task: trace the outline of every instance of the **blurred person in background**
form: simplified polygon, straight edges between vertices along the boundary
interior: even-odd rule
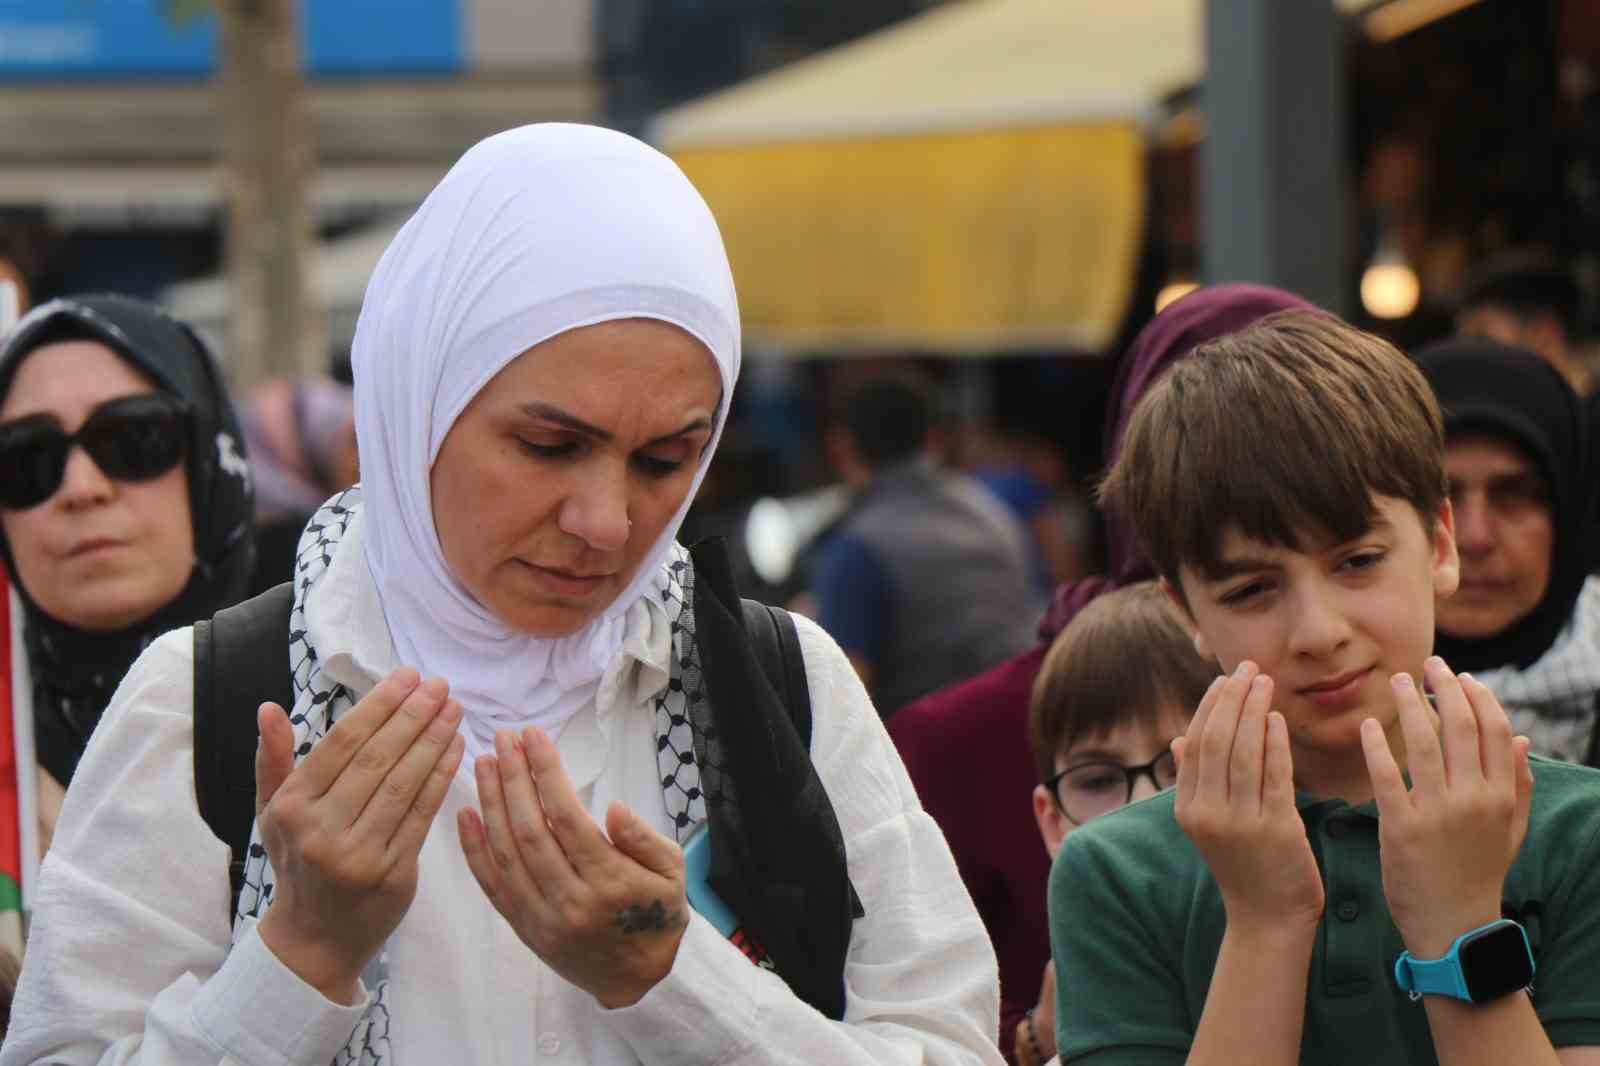
[[[241,599],[254,558],[251,483],[238,425],[216,365],[194,331],[145,302],[107,293],[53,300],[25,315],[0,348],[0,554],[19,604],[24,653],[12,661],[13,713],[31,718],[36,771],[38,831],[23,827],[35,858],[48,847],[61,797],[112,694],[139,653],[162,633],[211,614]],[[19,788],[35,770],[19,764]]]
[[[249,594],[257,594],[291,577],[297,543],[309,517],[329,498],[358,481],[353,389],[328,377],[307,380],[267,382],[254,390],[242,412],[242,424],[255,483],[257,540],[257,560]]]
[[[1072,488],[1072,478],[1061,446],[1043,433],[1032,431],[1025,425],[997,424],[981,435],[980,453],[971,460],[971,474],[1006,504],[1028,534],[1031,579],[1041,596],[1048,597],[1057,585],[1089,575],[1086,564],[1090,547],[1092,515],[1086,502]]]
[[[1455,323],[1457,337],[1488,340],[1533,351],[1557,369],[1583,402],[1591,470],[1600,471],[1600,391],[1595,388],[1595,371],[1583,358],[1582,295],[1574,270],[1549,254],[1531,248],[1504,252],[1487,260],[1469,277]],[[1600,568],[1600,551],[1590,559],[1591,569]]]
[[[856,384],[844,398],[842,421],[828,444],[846,479],[857,490],[850,511],[818,549],[811,583],[819,623],[843,647],[884,717],[922,695],[993,665],[1026,645],[1032,636],[1027,536],[1002,502],[973,478],[941,468],[928,450],[936,408],[931,388],[918,375],[901,370],[870,377]]]
[[[1438,397],[1445,418],[1447,470],[1461,570],[1460,589],[1438,603],[1436,650],[1456,669],[1469,671],[1500,698],[1517,732],[1529,736],[1534,754],[1575,762],[1597,762],[1597,701],[1600,697],[1600,578],[1589,576],[1596,532],[1590,520],[1595,487],[1580,400],[1554,366],[1533,352],[1486,341],[1456,340],[1424,348],[1415,358]]]
[[[1594,392],[1594,374],[1580,356],[1580,290],[1573,272],[1555,258],[1534,250],[1512,250],[1489,258],[1469,276],[1454,325],[1458,337],[1490,340],[1532,351],[1557,369],[1581,398]]]
[[[1030,648],[979,675],[932,694],[900,710],[888,725],[925,807],[943,828],[962,874],[995,943],[1000,965],[1002,1003],[1001,1048],[1010,1058],[1016,1029],[1039,989],[1039,975],[1050,957],[1045,897],[1049,858],[1037,847],[1037,829],[1029,814],[1036,782],[1029,738],[1028,712],[1031,689],[1050,644],[1083,607],[1105,591],[1156,576],[1126,521],[1107,513],[1109,574],[1060,585]],[[1197,345],[1238,330],[1273,312],[1311,306],[1291,293],[1265,286],[1227,284],[1202,288],[1172,303],[1145,326],[1123,357],[1113,384],[1106,433],[1108,463],[1118,454],[1122,434],[1138,400],[1165,371]]]

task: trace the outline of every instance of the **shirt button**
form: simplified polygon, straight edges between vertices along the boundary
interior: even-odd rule
[[[554,1056],[560,1051],[561,1041],[555,1033],[548,1032],[541,1035],[538,1040],[539,1051],[546,1056]]]
[[[1355,920],[1360,912],[1360,906],[1356,900],[1347,898],[1337,903],[1336,914],[1341,920],[1347,922]]]

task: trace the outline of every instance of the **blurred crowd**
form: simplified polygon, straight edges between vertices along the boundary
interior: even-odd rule
[[[1096,504],[1095,480],[1116,461],[1139,402],[1194,350],[1306,302],[1262,285],[1211,285],[1166,306],[1114,360],[1102,466],[1075,464],[1059,444],[1076,427],[1025,428],[963,412],[952,373],[912,360],[867,365],[811,381],[803,461],[789,463],[763,435],[762,410],[740,401],[687,513],[679,540],[722,534],[741,590],[811,617],[844,653],[945,843],[999,962],[998,1055],[1021,1066],[1040,1066],[1056,1054],[1058,993],[1047,898],[1052,859],[1083,825],[1178,783],[1175,748],[1218,673],[1128,519]],[[266,383],[236,395],[199,335],[154,305],[114,294],[74,294],[28,310],[0,346],[0,545],[10,597],[9,710],[30,720],[33,766],[21,766],[27,786],[4,816],[21,842],[20,883],[35,884],[86,751],[125,674],[161,636],[288,582],[311,583],[307,552],[328,520],[325,503],[398,467],[398,453],[359,455],[357,401],[399,394],[371,391],[334,377]],[[1455,316],[1456,333],[1409,352],[1440,405],[1460,588],[1437,602],[1435,652],[1493,692],[1534,756],[1600,767],[1600,579],[1595,578],[1600,402],[1576,278],[1553,258],[1520,252],[1481,265]],[[765,566],[772,531],[751,520],[761,499],[792,505],[826,497],[818,516],[780,507],[783,566]],[[675,437],[651,462],[680,464],[716,447],[708,422],[686,451]],[[26,942],[20,920],[7,935],[0,985],[11,986]],[[470,502],[464,510],[491,529],[513,483],[506,497]],[[548,441],[537,447],[602,449],[610,433]],[[411,412],[367,410],[361,416],[406,424]],[[852,865],[851,897],[876,891]],[[587,574],[557,575],[579,589]],[[396,524],[417,521],[402,505]]]

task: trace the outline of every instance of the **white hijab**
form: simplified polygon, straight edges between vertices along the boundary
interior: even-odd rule
[[[740,366],[740,322],[733,282],[717,225],[701,197],[671,159],[631,137],[606,129],[568,124],[540,124],[513,129],[481,141],[460,159],[391,242],[368,284],[354,340],[356,418],[363,492],[365,550],[399,661],[448,680],[464,711],[462,729],[470,757],[491,751],[494,732],[532,724],[553,732],[593,699],[601,676],[624,644],[630,610],[663,581],[673,541],[716,448]],[[509,628],[482,606],[450,572],[439,544],[431,503],[429,472],[453,423],[476,393],[516,356],[545,339],[585,325],[635,316],[666,321],[699,338],[717,363],[723,390],[717,425],[688,495],[621,595],[587,626],[564,638],[540,638]]]

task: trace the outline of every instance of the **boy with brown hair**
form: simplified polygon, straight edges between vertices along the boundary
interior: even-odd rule
[[[1174,750],[1180,761],[1177,788],[1072,833],[1051,872],[1051,931],[1059,982],[1057,1027],[1064,1062],[1566,1064],[1600,1064],[1600,772],[1532,758],[1488,689],[1432,656],[1435,598],[1455,591],[1459,573],[1443,467],[1440,411],[1420,373],[1393,347],[1323,314],[1284,313],[1197,349],[1141,402],[1102,495],[1131,519],[1171,594],[1197,630],[1196,646],[1223,667]]]
[[[1215,663],[1197,655],[1180,615],[1157,581],[1145,581],[1105,594],[1083,609],[1052,643],[1033,685],[1029,713],[1030,739],[1039,783],[1033,793],[1033,810],[1046,851],[1054,859],[1067,835],[1091,820],[1174,785],[1178,769],[1170,744],[1187,729],[1193,711],[1216,674]],[[1053,963],[1046,966],[1040,999],[1017,1026],[1015,1045],[1018,1066],[1040,1066],[1056,1052]]]

